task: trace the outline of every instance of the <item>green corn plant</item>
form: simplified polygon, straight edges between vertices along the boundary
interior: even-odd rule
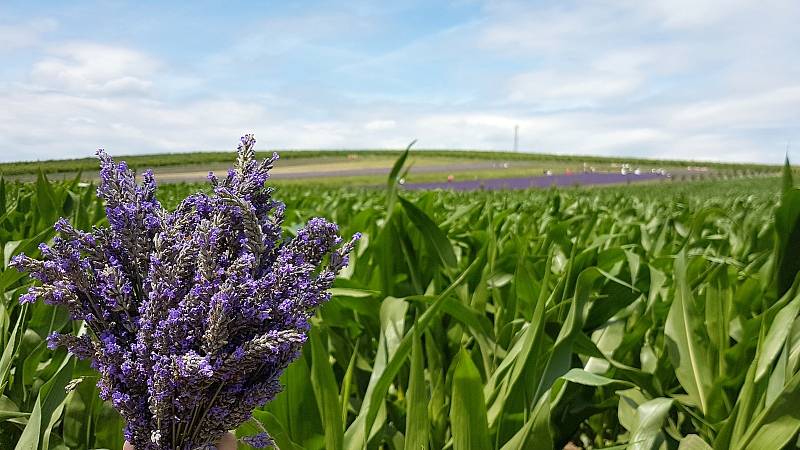
[[[414,154],[406,149],[391,172],[385,189],[281,185],[277,195],[292,213],[284,223],[290,233],[310,216],[323,215],[340,224],[344,235],[359,231],[364,236],[332,291],[332,298],[313,320],[309,343],[283,376],[284,391],[236,432],[243,436],[266,428],[281,449],[560,449],[569,443],[585,448],[674,449],[779,448],[796,444],[798,427],[792,408],[799,394],[800,329],[796,258],[799,205],[790,182],[767,178],[704,181],[682,184],[508,192],[406,191],[398,183]],[[42,343],[48,332],[69,326],[63,311],[41,304],[20,306],[16,299],[30,281],[6,265],[15,252],[31,252],[53,236],[49,225],[62,215],[83,229],[103,223],[103,206],[80,180],[52,183],[42,174],[31,183],[0,183],[0,244],[4,263],[0,278],[0,323],[3,351],[0,361],[0,448],[122,448],[121,423],[115,411],[97,398],[92,369],[61,351],[49,351]],[[203,185],[161,185],[158,198],[168,207]]]
[[[0,448],[62,448],[85,447],[89,444],[110,447],[121,445],[118,431],[96,426],[101,422],[107,425],[117,419],[115,411],[98,400],[92,383],[88,383],[69,393],[65,389],[68,383],[83,376],[93,376],[87,363],[77,362],[63,351],[49,351],[44,340],[50,332],[65,327],[68,319],[66,311],[41,304],[20,306],[16,300],[26,284],[25,276],[8,267],[11,256],[23,252],[36,256],[38,245],[53,237],[52,222],[59,217],[67,217],[80,228],[86,229],[102,221],[102,206],[95,199],[92,186],[80,184],[80,175],[70,182],[52,183],[40,172],[35,183],[26,184],[0,182],[0,247],[3,263],[0,273],[0,293],[4,294],[0,307],[0,323],[3,351],[0,360],[0,409]]]

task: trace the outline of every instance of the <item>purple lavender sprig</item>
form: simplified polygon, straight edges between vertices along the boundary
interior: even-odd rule
[[[64,346],[78,358],[89,358],[100,374],[98,385],[101,398],[110,400],[126,421],[124,434],[137,450],[192,449],[207,446],[251,417],[253,409],[270,401],[281,389],[278,379],[288,364],[299,356],[314,308],[330,298],[329,289],[338,271],[348,263],[348,256],[359,236],[343,244],[336,225],[321,218],[313,218],[291,239],[282,235],[284,205],[272,198],[272,189],[264,186],[277,155],[262,161],[255,160],[253,135],[242,136],[236,164],[222,181],[209,174],[214,194],[197,193],[188,197],[173,211],[166,211],[156,199],[156,184],[151,171],[145,171],[140,185],[124,162],[116,164],[103,150],[99,150],[101,184],[96,193],[105,201],[109,227],[82,232],[62,218],[54,225],[59,234],[51,246],[40,245],[41,261],[19,254],[12,263],[39,281],[19,298],[24,303],[41,298],[45,303],[66,306],[73,319],[86,321],[87,335],[54,334],[47,338],[49,347]],[[272,441],[266,434],[251,439],[266,445]]]

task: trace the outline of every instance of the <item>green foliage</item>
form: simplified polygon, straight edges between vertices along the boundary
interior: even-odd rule
[[[795,409],[800,399],[800,292],[797,282],[799,200],[776,180],[740,180],[585,190],[502,192],[405,192],[395,184],[404,167],[400,162],[388,190],[283,186],[276,195],[287,203],[289,233],[310,216],[323,215],[339,223],[345,236],[361,230],[364,236],[332,294],[315,319],[305,353],[283,374],[284,391],[236,432],[241,436],[267,429],[282,449],[563,448],[569,441],[584,448],[671,449],[778,449],[796,443],[800,421]],[[82,229],[103,223],[103,210],[91,187],[77,182],[50,183],[43,173],[30,184],[0,182],[0,294],[0,448],[122,448],[122,421],[110,406],[98,399],[92,368],[60,351],[47,350],[44,340],[50,331],[80,326],[69,321],[66,312],[40,303],[22,306],[16,301],[30,281],[7,266],[12,255],[22,251],[36,255],[38,243],[52,239],[51,221],[64,215]],[[162,202],[171,206],[199,186],[171,185],[160,188]],[[64,388],[72,379],[83,380],[68,394]]]
[[[417,152],[417,156],[437,158],[454,158],[468,160],[475,160],[534,161],[551,163],[600,164],[619,163],[621,158],[583,155],[570,155],[471,150],[451,150],[427,149]],[[234,151],[199,151],[187,153],[170,153],[118,156],[119,160],[125,160],[132,169],[140,169],[164,167],[186,166],[188,161],[193,165],[206,167],[215,164],[228,164],[235,156]],[[93,174],[97,167],[97,159],[88,155],[84,158],[0,163],[0,175],[8,176],[13,175],[35,174],[40,171],[47,174],[84,172]],[[348,158],[355,155],[361,158],[382,158],[392,154],[392,150],[380,149],[294,150],[290,149],[277,149],[282,160],[303,159]],[[773,165],[759,164],[724,163],[706,162],[703,166],[716,169],[744,172],[772,172],[780,168]],[[625,157],[624,162],[639,165],[661,164],[667,166],[697,166],[697,161],[681,160],[659,160]],[[271,156],[274,150],[263,150],[256,153],[259,158],[265,158]]]

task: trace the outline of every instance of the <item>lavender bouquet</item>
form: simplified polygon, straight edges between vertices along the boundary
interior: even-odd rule
[[[305,341],[313,309],[330,298],[328,291],[338,271],[345,266],[358,235],[343,245],[336,225],[320,218],[312,219],[290,239],[281,235],[284,205],[272,198],[272,189],[264,186],[277,154],[266,160],[256,161],[252,134],[242,137],[236,165],[221,182],[210,172],[213,194],[191,194],[173,211],[166,211],[156,199],[156,185],[152,172],[145,171],[140,186],[124,162],[116,164],[103,150],[98,151],[101,167],[98,194],[105,202],[109,227],[80,232],[62,218],[54,225],[59,234],[52,246],[40,245],[41,261],[20,254],[12,263],[40,281],[19,298],[22,303],[42,298],[45,303],[66,306],[74,320],[84,320],[86,333],[79,335],[53,333],[48,339],[49,347],[64,346],[78,358],[89,358],[100,374],[98,386],[102,399],[110,400],[126,421],[124,436],[138,450],[210,448],[227,432],[250,418],[253,410],[269,401],[280,391],[279,376],[291,361],[298,357]],[[264,433],[249,440],[250,445],[271,446],[270,438]]]

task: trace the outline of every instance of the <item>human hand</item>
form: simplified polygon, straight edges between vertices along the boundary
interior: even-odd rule
[[[229,432],[224,435],[217,444],[217,450],[237,450],[237,442],[236,437],[231,433]],[[128,442],[126,441],[123,446],[123,450],[135,450],[133,446]]]

